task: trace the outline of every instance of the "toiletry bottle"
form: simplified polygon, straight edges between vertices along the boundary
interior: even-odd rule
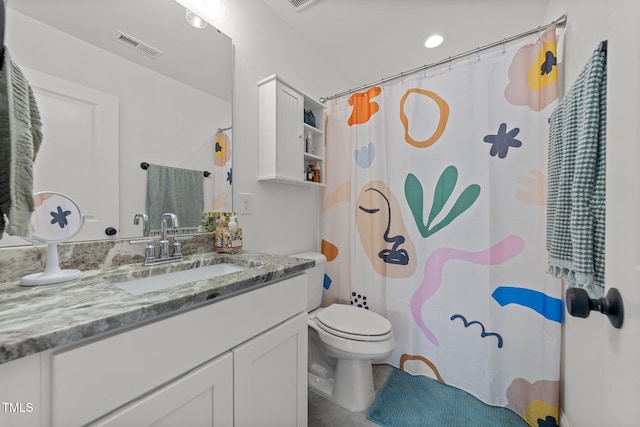
[[[315,167],[313,170],[313,181],[317,183],[320,183],[321,181],[321,171],[318,163],[316,163]]]
[[[305,140],[305,151],[306,153],[310,153],[312,149],[313,142],[311,133],[308,133]]]
[[[234,215],[233,217],[232,215],[227,226],[230,232],[232,233],[236,231],[238,227],[237,222],[236,216]]]

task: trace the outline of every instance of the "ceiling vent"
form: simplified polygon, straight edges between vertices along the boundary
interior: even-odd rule
[[[162,51],[147,44],[121,31],[117,31],[113,39],[120,43],[138,51],[139,52],[154,59],[155,59],[162,54]]]
[[[315,2],[315,0],[289,0],[290,4],[294,7],[296,11],[300,11],[311,5],[311,4]]]

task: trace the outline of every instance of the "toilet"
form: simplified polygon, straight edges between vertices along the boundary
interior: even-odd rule
[[[351,411],[365,411],[375,397],[372,369],[372,362],[385,360],[396,347],[391,324],[386,318],[367,309],[345,304],[334,304],[320,309],[324,279],[326,258],[320,253],[307,252],[294,255],[294,257],[314,260],[316,266],[306,271],[308,282],[308,309],[309,313],[308,385],[310,390],[327,398],[337,404]]]

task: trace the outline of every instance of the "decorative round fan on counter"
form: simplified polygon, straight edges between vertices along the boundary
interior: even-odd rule
[[[64,282],[76,279],[81,275],[80,270],[70,269],[60,269],[57,245],[68,240],[80,230],[84,222],[84,217],[76,203],[65,195],[54,192],[39,192],[34,194],[35,209],[32,215],[31,224],[34,230],[32,235],[25,239],[35,244],[48,244],[45,272],[30,274],[23,277],[19,284],[23,286],[38,286]]]

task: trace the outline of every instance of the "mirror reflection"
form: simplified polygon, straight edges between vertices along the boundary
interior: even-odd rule
[[[143,234],[142,226],[134,224],[134,215],[147,212],[148,172],[139,166],[144,163],[211,173],[209,177],[203,177],[203,211],[231,210],[232,158],[232,40],[210,25],[200,29],[190,26],[186,19],[186,9],[175,0],[18,0],[7,2],[5,44],[14,62],[22,69],[34,91],[43,121],[43,143],[34,164],[34,191],[55,191],[66,195],[76,201],[86,217],[84,228],[72,240],[139,237]],[[0,241],[1,246],[29,244],[22,239],[5,235]],[[174,188],[166,191],[189,193],[192,189]],[[150,224],[151,229],[158,229],[161,224]]]

